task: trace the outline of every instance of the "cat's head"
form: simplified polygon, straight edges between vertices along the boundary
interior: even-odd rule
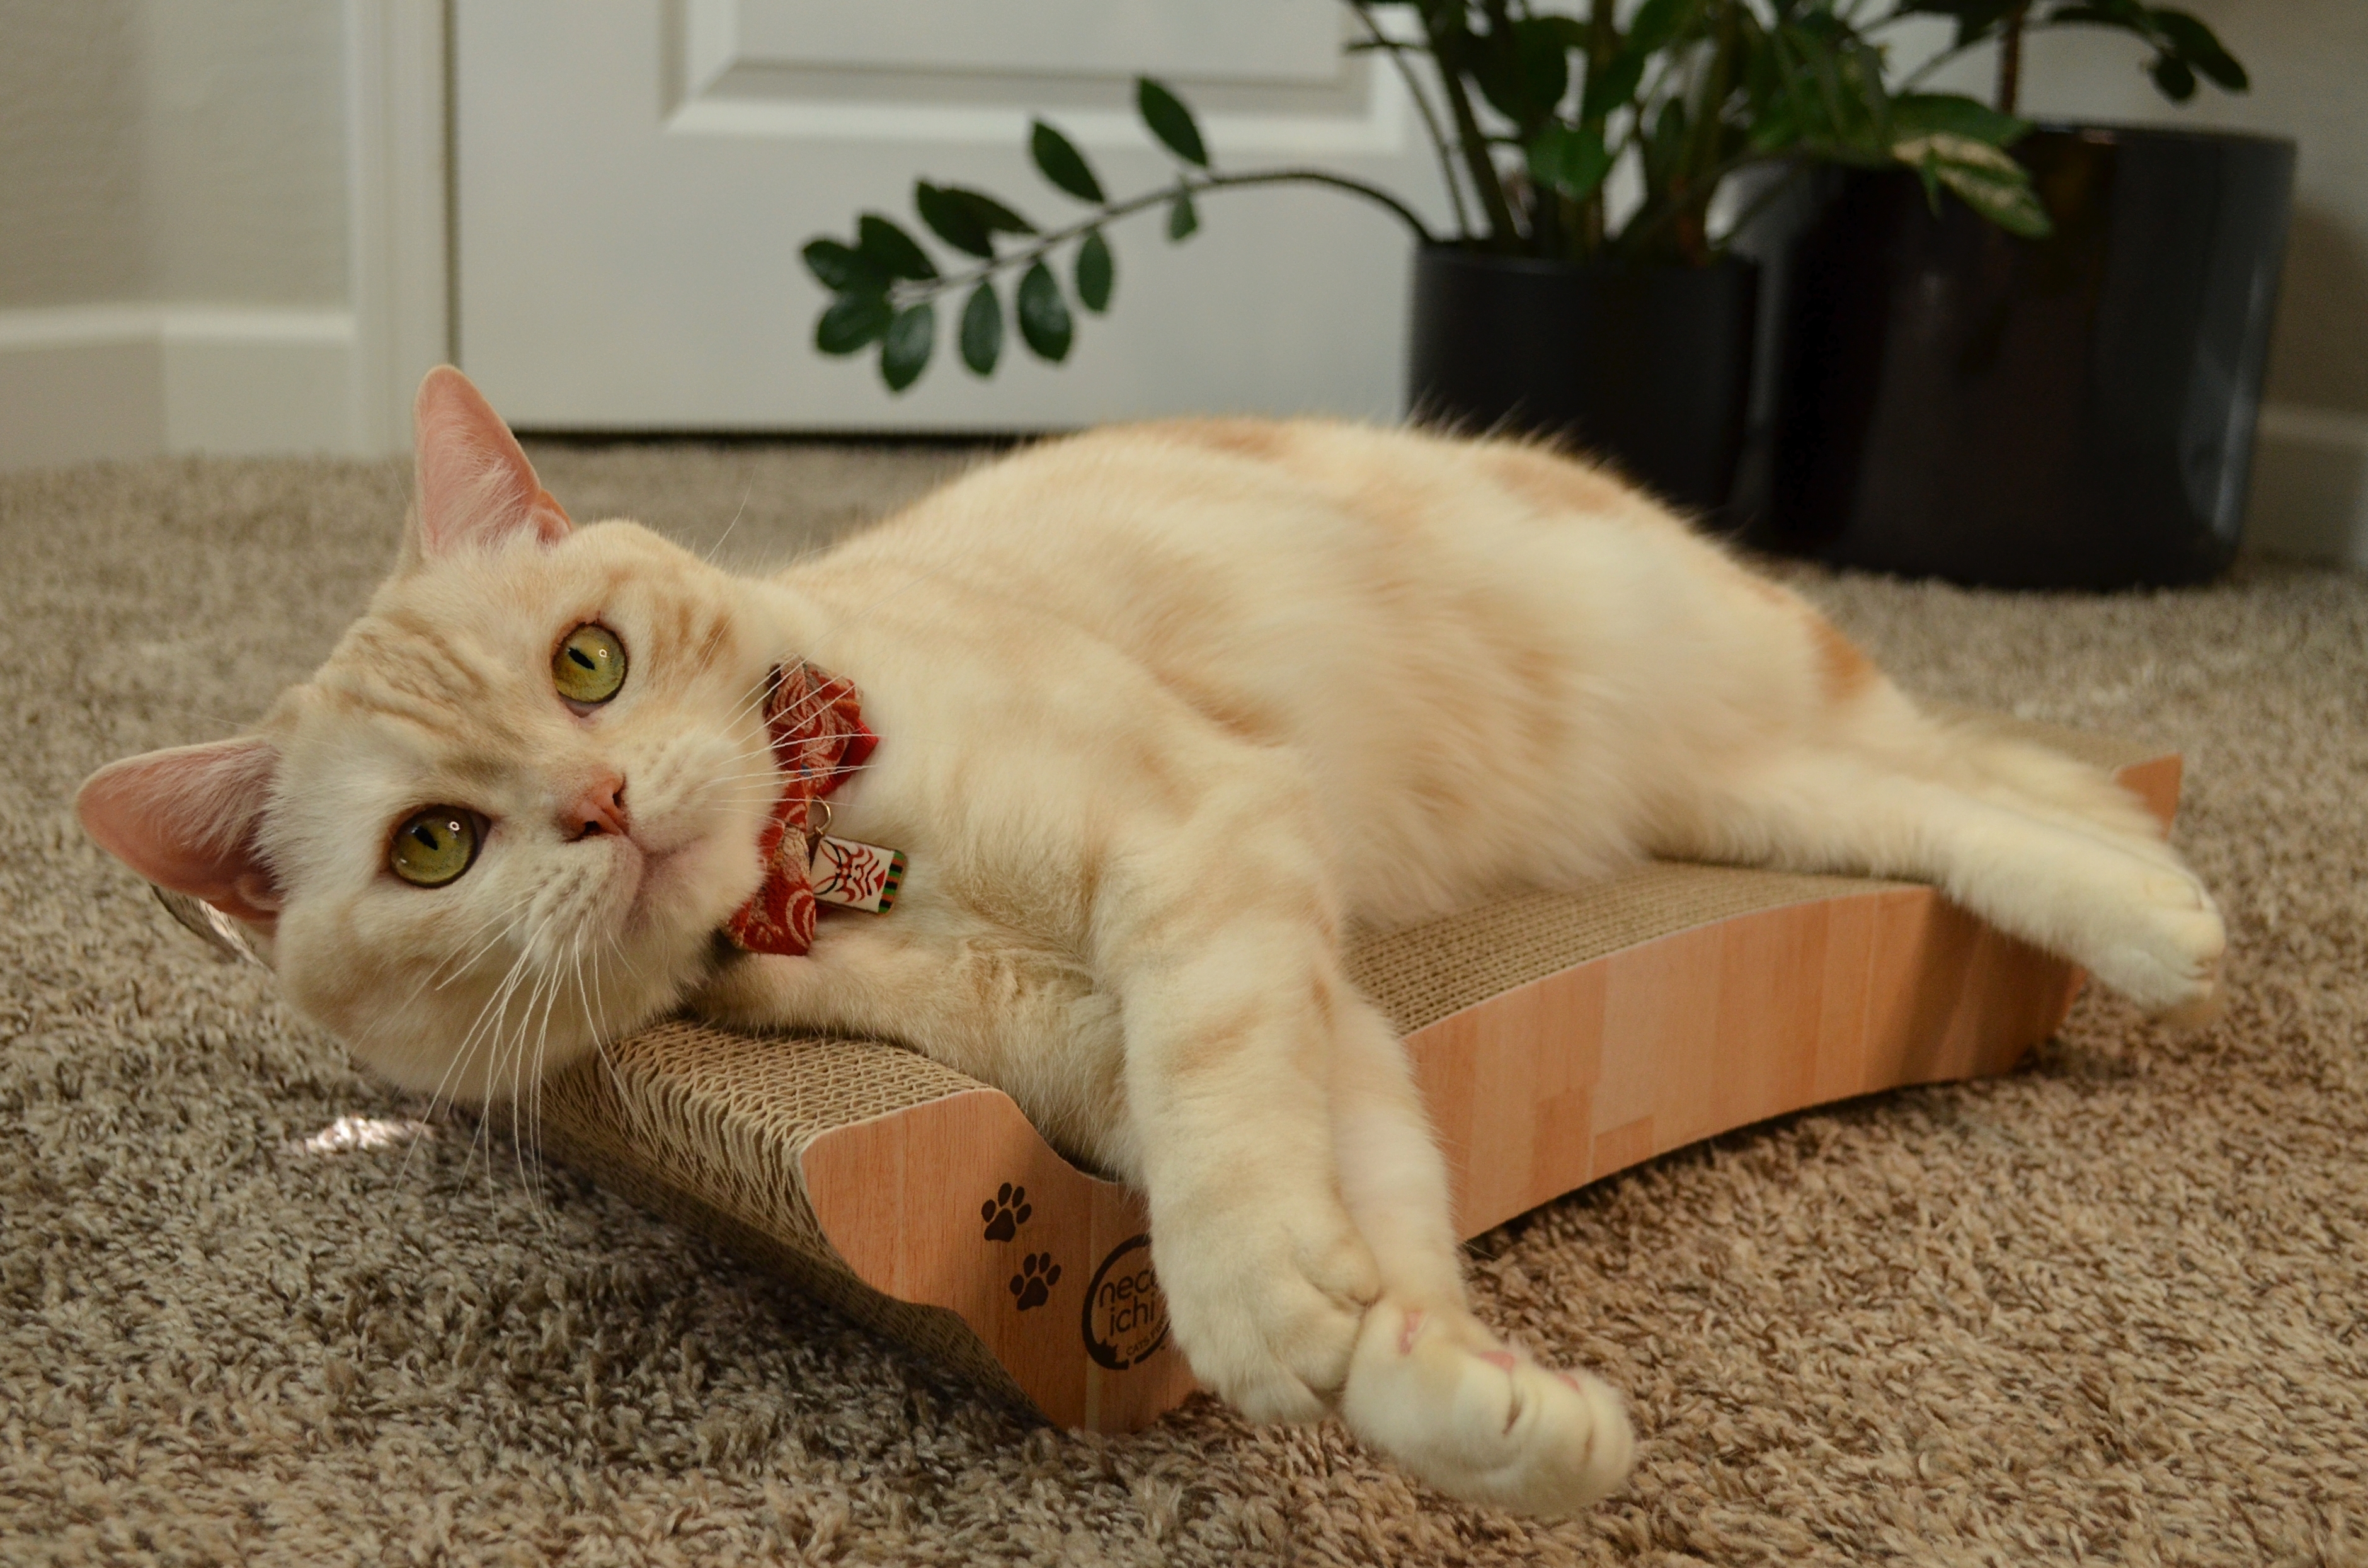
[[[746,585],[632,522],[572,526],[498,416],[457,370],[432,371],[417,399],[416,502],[396,570],[312,678],[284,693],[254,733],[111,764],[84,784],[76,806],[91,835],[150,881],[210,903],[253,931],[296,1006],[346,1040],[363,1062],[402,1085],[470,1101],[502,1097],[676,1002],[710,965],[714,933],[761,881],[757,842],[780,788],[758,706],[773,660],[759,642]]]

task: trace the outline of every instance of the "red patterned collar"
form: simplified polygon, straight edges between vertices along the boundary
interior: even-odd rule
[[[883,913],[892,902],[903,871],[902,854],[823,837],[819,828],[829,821],[825,797],[871,754],[879,739],[861,721],[857,689],[848,680],[815,669],[802,662],[775,669],[763,710],[775,760],[783,788],[757,846],[767,873],[754,896],[724,923],[723,933],[735,947],[753,952],[794,956],[807,952],[814,941],[818,899]]]

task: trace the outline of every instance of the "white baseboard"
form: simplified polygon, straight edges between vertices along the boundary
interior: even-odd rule
[[[2368,415],[2294,405],[2271,404],[2261,411],[2253,464],[2253,483],[2245,535],[2248,551],[2368,569]]]
[[[165,454],[354,453],[371,449],[356,408],[357,324],[351,312],[134,305],[96,305],[0,312],[0,469]]]

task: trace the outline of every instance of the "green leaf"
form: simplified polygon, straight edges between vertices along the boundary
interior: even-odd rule
[[[2034,128],[2030,121],[2001,113],[1972,97],[1951,94],[1912,94],[1891,99],[1892,128],[1895,138],[1906,139],[1936,134],[1956,135],[1998,147],[2011,146]]]
[[[2166,53],[2158,55],[2148,65],[2149,74],[2159,90],[2173,102],[2185,102],[2193,96],[2197,85],[2195,74],[2185,61],[2177,56]]]
[[[894,313],[883,292],[852,292],[839,296],[817,319],[814,340],[816,348],[826,355],[840,356],[852,354],[887,333]]]
[[[844,244],[828,238],[817,238],[808,243],[800,253],[808,269],[824,287],[833,292],[884,292],[890,279],[886,272]]]
[[[984,225],[992,233],[1020,234],[1033,234],[1039,231],[1032,222],[996,199],[973,188],[948,187],[949,194],[958,198],[976,212]]]
[[[966,302],[960,327],[960,351],[965,366],[982,378],[991,374],[998,359],[1004,334],[1000,302],[991,280],[982,278]]]
[[[1632,20],[1624,51],[1642,58],[1658,51],[1672,41],[1697,6],[1700,0],[1645,0]]]
[[[2054,232],[2053,222],[2028,183],[2011,186],[1962,166],[1943,165],[1934,171],[1938,178],[1986,218],[2012,233],[2030,239],[2044,238]]]
[[[1592,126],[1573,127],[1553,122],[1530,143],[1527,150],[1529,168],[1534,180],[1576,200],[1585,201],[1599,187],[1612,167],[1613,159],[1599,130]]]
[[[1079,301],[1089,311],[1099,313],[1106,310],[1110,300],[1114,279],[1114,264],[1112,255],[1101,232],[1097,228],[1087,232],[1076,258],[1075,283]]]
[[[1521,108],[1518,99],[1518,84],[1505,52],[1495,48],[1473,47],[1468,45],[1462,53],[1467,67],[1464,72],[1487,104],[1508,119],[1520,119]]]
[[[897,312],[884,337],[880,362],[881,375],[892,392],[902,392],[918,378],[932,354],[935,339],[935,313],[933,301],[924,301]]]
[[[876,213],[864,213],[860,220],[858,251],[866,259],[891,277],[926,281],[939,276],[933,263],[905,231],[892,221]]]
[[[1021,335],[1028,347],[1041,358],[1055,364],[1064,360],[1070,348],[1073,332],[1072,320],[1054,277],[1041,258],[1023,275],[1018,293],[1017,310]]]
[[[2249,78],[2242,66],[2228,51],[2208,26],[2192,15],[2176,9],[2159,8],[2153,11],[2150,18],[2160,40],[2187,64],[2224,89],[2236,94],[2249,91]]]
[[[1563,30],[1554,25],[1554,18],[1524,17],[1513,23],[1513,37],[1524,98],[1540,114],[1551,113],[1565,97],[1568,87],[1568,47]]]
[[[1030,151],[1035,165],[1048,181],[1076,199],[1099,205],[1108,201],[1099,182],[1081,153],[1062,133],[1042,120],[1032,122]]]
[[[994,252],[991,235],[976,211],[953,193],[926,181],[917,181],[915,187],[915,206],[924,222],[945,243],[973,256],[992,259]]]
[[[1167,238],[1172,242],[1180,242],[1195,233],[1200,223],[1192,196],[1189,188],[1180,187],[1170,205],[1167,228]]]
[[[943,190],[947,196],[971,210],[980,224],[991,233],[1032,234],[1039,231],[1030,222],[989,195],[969,187],[947,187]]]
[[[1898,161],[1918,171],[1930,189],[1935,180],[1958,195],[1979,214],[2009,232],[2029,238],[2045,237],[2054,227],[2032,184],[2030,173],[2009,154],[1985,142],[1943,132],[1902,141],[1892,149]]]
[[[1167,86],[1149,77],[1137,78],[1138,108],[1147,128],[1173,154],[1193,165],[1205,167],[1210,164],[1200,131],[1189,108]]]
[[[1627,105],[1639,88],[1650,53],[1632,47],[1613,58],[1600,74],[1590,74],[1582,100],[1580,119],[1600,125],[1611,113]]]

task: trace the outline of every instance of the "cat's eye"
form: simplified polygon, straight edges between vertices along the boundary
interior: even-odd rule
[[[435,806],[414,813],[398,826],[390,843],[389,863],[397,877],[420,887],[438,887],[455,881],[472,866],[479,845],[479,830],[474,814],[454,806]]]
[[[606,628],[594,622],[575,627],[559,645],[551,661],[556,692],[569,701],[589,705],[604,703],[615,696],[623,684],[627,667],[626,653],[618,638]]]

